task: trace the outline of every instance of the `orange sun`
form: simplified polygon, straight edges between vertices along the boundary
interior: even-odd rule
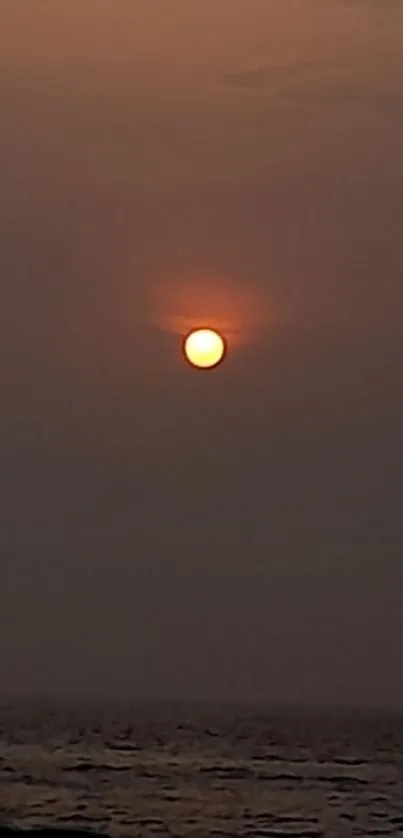
[[[185,357],[190,364],[194,367],[205,370],[211,369],[216,367],[225,359],[227,348],[227,344],[225,338],[216,331],[208,328],[200,328],[191,331],[184,340],[183,349]]]

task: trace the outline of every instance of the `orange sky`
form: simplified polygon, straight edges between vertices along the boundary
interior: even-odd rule
[[[36,0],[0,1],[0,85],[5,97],[2,146],[14,157],[26,188],[73,191],[78,183],[82,194],[131,195],[134,189],[189,188],[222,184],[223,188],[241,184],[248,188],[258,182],[271,183],[275,192],[285,180],[297,184],[308,177],[315,183],[330,176],[337,179],[348,171],[376,181],[377,172],[392,181],[403,174],[401,100],[403,17],[398,4],[296,0],[231,0],[177,0],[160,0]],[[29,148],[23,141],[29,132]]]
[[[124,82],[124,70],[143,62],[154,80],[177,83],[184,88],[198,78],[209,84],[219,73],[243,71],[264,65],[287,65],[305,61],[318,64],[316,72],[321,72],[323,62],[332,70],[335,61],[354,78],[363,74],[381,73],[394,65],[396,71],[401,57],[402,12],[399,4],[375,2],[337,2],[333,0],[288,0],[282,4],[274,0],[232,0],[230,8],[226,0],[169,0],[169,14],[165,0],[99,0],[94,4],[87,0],[35,0],[21,0],[17,3],[0,0],[1,27],[0,34],[1,64],[15,70],[46,68],[54,73],[79,74],[81,84],[97,70],[99,85],[106,80]],[[141,80],[146,84],[150,77]]]

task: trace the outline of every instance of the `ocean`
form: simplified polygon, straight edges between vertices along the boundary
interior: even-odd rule
[[[86,829],[115,836],[167,836],[277,838],[284,836],[403,836],[403,717],[392,713],[297,710],[268,710],[257,706],[98,702],[43,702],[6,704],[0,708],[0,824],[21,827],[62,827]]]

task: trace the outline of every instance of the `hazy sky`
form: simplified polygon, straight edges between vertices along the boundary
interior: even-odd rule
[[[0,677],[3,693],[81,693],[189,698],[256,698],[270,701],[403,704],[402,636],[403,486],[403,0],[15,0],[0,0],[0,315],[1,445]],[[227,363],[211,374],[193,372],[180,358],[182,330],[208,320],[226,330],[231,344]]]

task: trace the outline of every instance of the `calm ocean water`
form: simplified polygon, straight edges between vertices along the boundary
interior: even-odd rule
[[[232,706],[139,705],[118,703],[46,704],[0,707],[0,822],[26,827],[50,825],[83,827],[115,835],[147,836],[152,835],[273,837],[286,836],[361,836],[378,835],[403,836],[403,718],[396,715],[344,714],[338,712],[270,711]]]

